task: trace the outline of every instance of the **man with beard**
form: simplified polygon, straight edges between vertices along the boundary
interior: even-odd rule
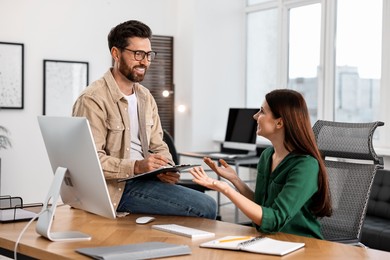
[[[73,116],[86,117],[89,121],[100,161],[105,177],[112,203],[119,216],[129,213],[193,216],[215,219],[216,215],[216,201],[206,194],[176,184],[179,179],[179,174],[174,172],[162,173],[152,180],[138,179],[130,180],[126,182],[118,182],[118,179],[126,178],[166,166],[173,163],[172,157],[163,139],[163,133],[156,103],[149,90],[140,84],[143,79],[148,68],[157,54],[152,50],[150,40],[153,34],[148,26],[139,21],[131,20],[122,23],[113,28],[108,35],[108,44],[114,64],[102,77],[87,87],[76,101],[73,107]]]

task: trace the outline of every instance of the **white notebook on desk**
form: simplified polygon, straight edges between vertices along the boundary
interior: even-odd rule
[[[290,242],[272,239],[267,237],[235,236],[227,236],[222,238],[203,243],[199,247],[222,249],[251,252],[254,253],[276,255],[282,256],[304,247],[305,243]]]
[[[198,229],[187,227],[175,224],[163,224],[161,225],[152,225],[152,228],[158,230],[167,232],[172,233],[178,235],[189,237],[193,239],[214,237],[216,235],[213,233]]]

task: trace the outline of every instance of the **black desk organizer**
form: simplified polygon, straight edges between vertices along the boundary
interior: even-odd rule
[[[34,207],[41,207],[44,205],[41,203],[37,203],[25,204],[23,203],[23,199],[20,197],[15,197],[7,195],[4,195],[0,196],[0,222],[3,223],[8,222],[25,221],[30,220],[37,214],[32,211],[27,210],[30,208],[30,209]],[[20,214],[19,209],[26,210],[21,213],[27,213],[25,214]],[[13,209],[13,215],[11,212],[11,217],[9,217],[10,211],[12,211]],[[31,214],[28,213],[31,212]]]

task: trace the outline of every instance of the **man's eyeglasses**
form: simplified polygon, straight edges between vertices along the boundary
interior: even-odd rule
[[[146,52],[141,50],[133,50],[126,48],[123,49],[134,53],[134,58],[136,61],[140,61],[144,59],[146,55],[148,61],[150,62],[150,61],[154,60],[157,54],[157,52],[153,51]]]

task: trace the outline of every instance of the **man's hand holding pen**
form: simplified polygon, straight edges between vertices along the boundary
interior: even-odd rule
[[[153,152],[149,151],[149,156],[148,156],[143,160],[139,160],[135,162],[134,169],[134,174],[138,174],[158,169],[162,167],[167,167],[172,166],[172,165],[167,158],[163,156],[158,154],[154,154]],[[162,173],[156,176],[163,182],[170,183],[174,184],[178,182],[180,177],[180,175],[176,172],[169,172],[165,173]]]

